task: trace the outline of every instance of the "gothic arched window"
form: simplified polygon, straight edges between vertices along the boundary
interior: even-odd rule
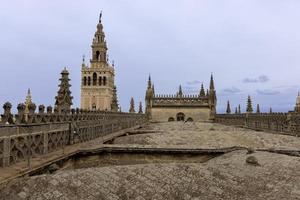
[[[176,115],[177,119],[177,121],[184,121],[185,119],[185,114],[180,112],[181,113],[179,113]]]
[[[101,87],[102,83],[102,77],[100,75],[99,80],[99,84]]]
[[[97,75],[94,71],[93,76],[93,85],[95,86],[97,83]]]
[[[107,83],[107,79],[104,75],[103,80],[103,85],[105,86]]]
[[[91,77],[88,77],[88,86],[92,85],[91,84]]]
[[[83,85],[86,86],[87,84],[87,78],[85,76],[83,79]]]
[[[99,51],[96,51],[96,58],[95,59],[99,61],[100,60],[100,56],[101,56]]]

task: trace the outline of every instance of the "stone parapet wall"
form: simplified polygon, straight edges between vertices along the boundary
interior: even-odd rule
[[[300,113],[290,112],[288,113],[258,113],[236,114],[217,114],[215,117],[215,122],[227,125],[231,125],[240,126],[257,130],[265,131],[270,132],[274,132],[291,135],[296,136],[300,136]]]
[[[113,112],[87,111],[77,109],[77,110],[72,109],[72,112],[68,113],[37,113],[31,112],[28,116],[28,120],[17,120],[26,116],[23,116],[10,114],[10,110],[5,110],[1,120],[0,131],[0,167],[5,167],[27,159],[52,152],[63,148],[67,145],[71,145],[76,143],[80,143],[95,139],[121,130],[143,124],[148,120],[144,114]]]

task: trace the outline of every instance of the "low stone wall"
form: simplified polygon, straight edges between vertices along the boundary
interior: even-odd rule
[[[156,122],[166,122],[170,121],[170,117],[172,120],[177,121],[177,114],[179,113],[183,113],[184,115],[184,120],[201,121],[209,121],[210,117],[210,109],[206,107],[188,107],[184,108],[180,107],[152,107],[151,110],[151,121]]]
[[[91,111],[75,110],[74,109],[69,113],[36,113],[32,112],[26,116],[27,120],[25,120],[24,114],[13,115],[6,110],[2,116],[0,123],[0,167],[5,167],[27,159],[52,152],[64,148],[64,146],[88,141],[128,128],[143,124],[147,121],[146,115],[142,114],[128,113]]]
[[[231,125],[240,126],[257,130],[272,132],[291,135],[300,137],[300,114],[293,112],[287,113],[263,113],[231,114],[217,114],[215,117],[215,122],[227,125]]]

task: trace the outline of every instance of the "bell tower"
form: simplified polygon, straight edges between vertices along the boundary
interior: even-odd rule
[[[83,60],[81,72],[81,108],[87,110],[103,110],[110,111],[113,109],[111,107],[114,94],[115,83],[114,82],[115,75],[114,68],[114,64],[111,65],[108,60],[107,50],[108,50],[105,38],[105,34],[103,29],[102,18],[102,13],[100,13],[99,20],[96,31],[94,35],[91,47],[92,49],[92,57],[90,60],[90,67],[85,62],[85,57],[83,57]]]
[[[107,47],[105,39],[105,34],[103,30],[103,26],[101,21],[102,15],[102,13],[101,12],[99,18],[99,22],[97,25],[97,29],[94,35],[93,41],[91,46],[92,48],[92,58],[91,62],[94,63],[106,63],[107,61]]]

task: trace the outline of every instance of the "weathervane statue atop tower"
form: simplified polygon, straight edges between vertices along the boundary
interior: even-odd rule
[[[100,11],[99,18],[99,23],[101,23],[102,15],[102,11]]]

